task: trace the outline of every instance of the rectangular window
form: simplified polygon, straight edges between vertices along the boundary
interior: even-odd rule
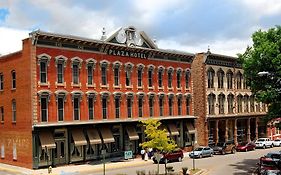
[[[138,115],[139,117],[143,117],[143,98],[140,97],[138,100]]]
[[[106,73],[107,70],[105,66],[102,66],[101,69],[102,75],[101,79],[102,77],[102,85],[107,85],[107,74],[106,76],[107,71]]]
[[[64,82],[63,75],[63,68],[64,70],[63,65],[62,63],[58,63],[57,66],[57,80],[58,82],[56,83],[63,83]]]
[[[181,98],[178,98],[178,102],[177,100],[178,106],[178,115],[182,115],[182,102]]]
[[[151,86],[152,88],[153,84],[152,80],[153,82],[152,77],[152,70],[149,70],[148,73],[148,84],[150,88]]]
[[[16,87],[16,72],[14,71],[12,71],[12,89],[15,89]]]
[[[74,117],[74,120],[79,120],[80,118],[80,98],[78,97],[74,97],[73,102]]]
[[[93,85],[93,66],[92,65],[88,65],[87,69],[88,77],[88,85]]]
[[[45,61],[41,61],[40,64],[40,82],[43,83],[47,83],[47,63]]]
[[[163,86],[162,79],[163,74],[162,71],[159,71],[158,74],[158,83],[159,87],[162,87]]]
[[[57,103],[58,107],[57,105],[58,109],[58,121],[63,121],[64,119],[64,98],[62,97],[58,97],[58,102]]]
[[[149,116],[152,117],[154,112],[153,109],[153,98],[149,98]]]
[[[132,100],[133,99],[129,98],[127,100],[127,106],[128,118],[132,118]]]
[[[142,85],[142,69],[138,69],[138,87],[141,87]]]
[[[4,88],[4,82],[3,84],[4,80],[4,77],[2,73],[0,75],[0,90],[3,90]]]
[[[130,70],[126,70],[126,86],[131,86],[131,71]]]
[[[172,88],[172,73],[170,72],[168,72],[168,88]]]
[[[4,122],[4,107],[2,105],[0,108],[0,112],[1,122]]]
[[[188,97],[186,100],[186,115],[190,115],[190,99]]]
[[[115,118],[120,118],[120,100],[117,96],[117,98],[115,98]]]
[[[14,99],[12,102],[12,122],[16,122],[16,102]]]
[[[185,85],[186,89],[190,87],[189,86],[190,72],[188,71],[186,72],[185,81]]]
[[[41,97],[41,121],[43,122],[47,122],[48,114],[48,98],[46,97]]]
[[[74,64],[72,69],[73,73],[72,71],[73,77],[73,84],[79,84],[79,68],[77,64]]]
[[[177,72],[177,88],[181,88],[181,72]]]
[[[163,109],[164,109],[163,106],[163,98],[159,98],[159,112],[160,116],[163,116],[163,112],[164,114]]]
[[[89,120],[95,119],[94,118],[94,98],[93,97],[89,97],[88,100],[88,110]]]
[[[169,111],[169,116],[172,116],[173,114],[173,102],[171,98],[168,99]]]
[[[119,68],[115,67],[114,70],[114,86],[119,86],[120,82],[119,84]]]
[[[103,119],[107,119],[107,98],[102,98],[102,113]]]

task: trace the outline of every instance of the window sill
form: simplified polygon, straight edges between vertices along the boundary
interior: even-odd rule
[[[11,91],[16,91],[16,88],[12,88]]]
[[[1,121],[1,124],[4,124],[4,121]]]
[[[16,121],[12,121],[12,124],[16,124]]]
[[[144,86],[137,86],[137,89],[141,89],[142,91],[143,87]]]
[[[164,90],[164,89],[163,85],[162,87],[158,87],[158,90]]]
[[[169,91],[173,91],[175,89],[172,87],[168,87],[168,88]]]
[[[116,89],[121,89],[122,87],[121,83],[120,85],[116,86],[117,85],[113,85],[113,88]]]
[[[105,85],[100,84],[100,89],[109,89],[109,84]]]
[[[43,87],[48,86],[46,87],[50,88],[50,82],[49,81],[46,83],[41,83],[39,80],[38,83],[38,87],[40,87],[45,86]]]
[[[55,82],[56,89],[58,87],[62,87],[66,88],[66,82],[62,83],[59,83]]]
[[[74,84],[72,81],[71,83],[71,87],[74,88],[72,87],[77,87],[81,88],[82,84],[81,86],[81,82],[77,84]]]
[[[131,86],[125,86],[126,89],[133,89],[133,88],[132,84]]]
[[[154,90],[154,86],[150,87],[147,88],[150,90]]]
[[[182,91],[182,87],[178,88],[177,86],[176,90],[178,91]]]
[[[90,85],[88,84],[86,84],[86,87],[89,88],[96,88],[96,84],[94,83]]]

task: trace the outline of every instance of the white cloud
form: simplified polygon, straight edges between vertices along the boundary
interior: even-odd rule
[[[157,45],[161,48],[166,49],[172,49],[193,53],[207,52],[209,46],[211,52],[213,53],[220,54],[224,54],[230,56],[236,56],[237,53],[244,53],[247,46],[252,44],[250,39],[248,40],[227,39],[222,39],[224,40],[218,40],[207,43],[205,42],[195,45],[182,45],[177,42],[174,40],[159,40]]]
[[[22,39],[27,38],[29,32],[24,30],[12,29],[13,28],[0,27],[0,54],[2,55],[14,52],[22,49]]]
[[[259,17],[265,15],[272,15],[281,14],[281,1],[279,0],[241,0],[241,3],[247,6],[247,8],[248,8],[253,11],[253,13]]]

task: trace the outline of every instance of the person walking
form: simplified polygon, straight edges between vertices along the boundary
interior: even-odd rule
[[[145,157],[145,151],[142,147],[141,151],[141,155],[143,161]]]

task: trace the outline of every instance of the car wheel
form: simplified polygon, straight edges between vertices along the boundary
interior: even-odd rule
[[[271,147],[272,148],[275,146],[272,144]]]
[[[263,145],[263,149],[267,148],[265,147],[267,146]]]
[[[231,150],[232,154],[235,154],[236,153],[236,149],[234,148],[232,148],[232,152]]]
[[[200,153],[199,158],[202,158],[202,154],[201,155]]]
[[[246,147],[245,152],[247,152],[248,151]]]
[[[255,148],[254,146],[253,150],[257,149]]]
[[[212,154],[211,152],[210,157],[213,157],[213,153]]]
[[[221,154],[224,155],[225,155],[225,150],[222,150]]]
[[[182,157],[179,157],[178,160],[178,162],[182,162]]]

